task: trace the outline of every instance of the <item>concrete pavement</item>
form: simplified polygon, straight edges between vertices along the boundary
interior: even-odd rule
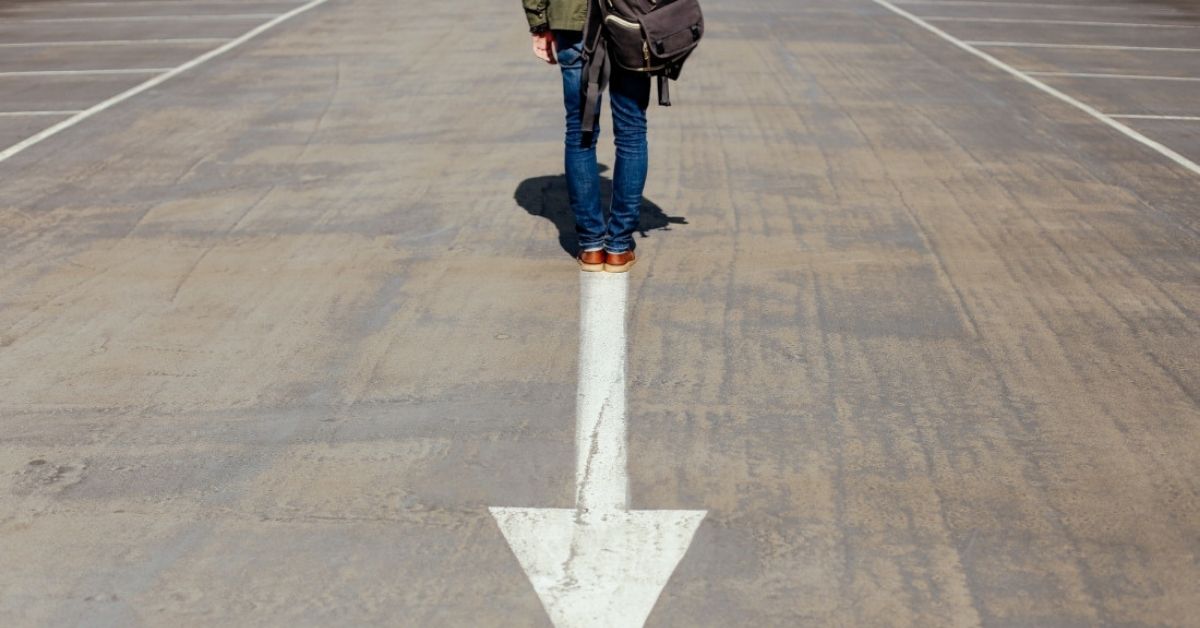
[[[517,3],[328,1],[213,59],[0,161],[0,625],[271,625],[551,626],[488,506],[572,507],[580,276],[565,251],[558,72],[531,59]],[[1194,625],[1200,608],[1200,255],[1200,175],[869,0],[705,0],[707,38],[673,93],[675,108],[651,110],[650,209],[628,291],[628,479],[634,509],[708,511],[647,621],[648,626]],[[923,1],[904,8],[1025,72],[1200,77],[1194,4],[1116,2],[1025,6]],[[0,43],[153,39],[157,43],[0,47],[0,70],[174,66],[192,57],[165,38],[228,40],[266,20],[19,21],[83,16],[71,2],[0,3]],[[1114,116],[1140,133],[1192,161],[1200,159],[1195,82],[1046,75],[1045,82]],[[0,77],[2,110],[84,110],[148,77]],[[0,117],[0,150],[72,114]],[[949,17],[1160,23],[1181,28],[944,21]],[[124,1],[88,8],[87,15],[161,16],[165,3]],[[195,3],[190,11],[280,15],[298,5]]]

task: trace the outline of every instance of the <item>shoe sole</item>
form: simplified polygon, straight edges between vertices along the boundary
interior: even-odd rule
[[[604,271],[612,273],[622,273],[627,272],[636,261],[636,258],[624,264],[618,265],[612,265],[605,263],[604,265]]]
[[[587,272],[598,272],[604,270],[604,264],[585,264],[580,261],[579,264],[582,271]]]

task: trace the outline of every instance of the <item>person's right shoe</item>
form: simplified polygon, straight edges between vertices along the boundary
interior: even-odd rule
[[[615,273],[620,273],[627,272],[637,259],[632,249],[624,252],[616,253],[606,252],[603,268],[606,272]]]
[[[604,269],[606,253],[602,250],[589,250],[587,251],[582,251],[577,258],[582,270],[588,272],[597,272]]]

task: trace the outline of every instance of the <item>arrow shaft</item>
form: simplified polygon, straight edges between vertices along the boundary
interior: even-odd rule
[[[629,275],[581,272],[579,377],[576,414],[576,508],[490,508],[491,512],[556,628],[642,628],[676,566],[685,554],[706,511],[660,510],[630,511],[628,492],[626,398],[626,309]]]
[[[576,505],[578,510],[595,511],[628,510],[628,491],[626,409],[626,308],[628,289],[627,275],[585,271],[581,276],[579,370],[576,413]]]

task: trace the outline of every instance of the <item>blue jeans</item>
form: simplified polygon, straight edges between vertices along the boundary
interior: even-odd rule
[[[555,31],[557,58],[563,77],[563,95],[566,112],[565,167],[569,202],[575,218],[577,236],[581,250],[604,249],[615,254],[634,249],[633,234],[638,226],[640,208],[647,172],[646,112],[650,91],[649,76],[613,67],[609,87],[616,152],[611,203],[606,221],[601,205],[601,193],[595,141],[599,133],[598,120],[588,146],[582,146],[581,120],[584,102],[581,95],[582,71],[582,34],[574,31]]]

